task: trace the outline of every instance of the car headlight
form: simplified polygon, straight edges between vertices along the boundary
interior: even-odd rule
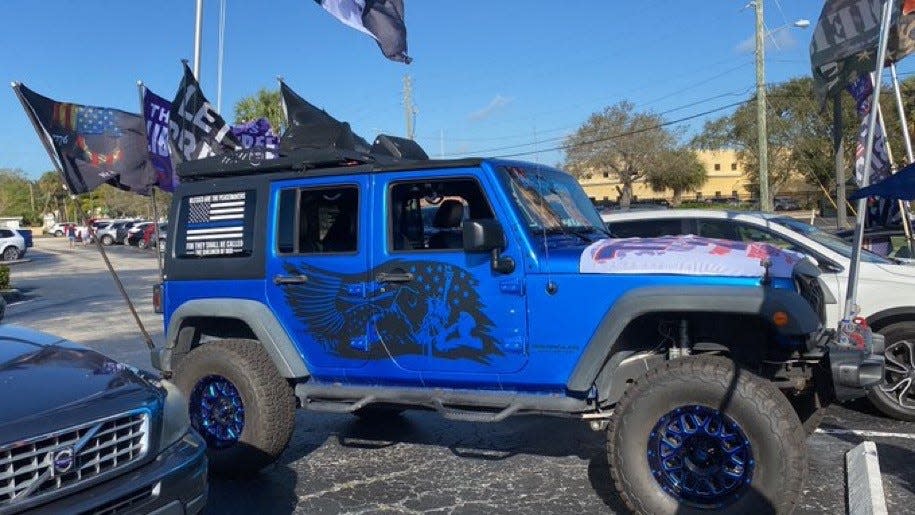
[[[160,383],[161,388],[165,390],[166,394],[163,404],[161,429],[158,449],[162,450],[167,448],[187,433],[190,427],[190,422],[188,413],[187,400],[176,385],[163,379]]]

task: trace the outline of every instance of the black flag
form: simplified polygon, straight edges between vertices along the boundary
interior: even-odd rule
[[[55,101],[34,92],[19,83],[14,83],[13,87],[51,158],[55,162],[70,193],[75,194],[87,193],[104,184],[147,195],[151,186],[156,183],[156,173],[149,160],[143,116],[115,109],[82,105]]]
[[[186,63],[184,63],[184,75],[180,84],[169,115],[169,138],[174,152],[170,153],[175,163],[200,159],[241,149],[240,145],[232,133],[229,126],[203,95],[199,83]]]
[[[280,144],[281,152],[286,152],[303,147],[318,148],[333,148],[354,150],[365,154],[369,153],[370,145],[360,136],[353,134],[348,123],[339,121],[327,113],[307,101],[281,81],[280,86],[284,109],[287,119],[287,128],[282,136]]]
[[[407,55],[406,29],[404,19],[404,11],[403,0],[315,0],[318,4],[343,23],[367,34],[375,39],[385,56],[390,59],[408,64],[413,60]]]

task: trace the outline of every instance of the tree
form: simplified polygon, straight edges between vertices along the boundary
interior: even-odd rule
[[[281,94],[279,90],[269,90],[264,88],[260,90],[255,94],[241,99],[235,104],[235,124],[245,123],[256,120],[260,118],[266,118],[270,123],[273,129],[276,134],[281,134],[285,127],[285,117],[283,111]]]
[[[657,162],[657,155],[675,147],[678,134],[661,126],[663,120],[659,115],[648,112],[638,112],[632,103],[623,101],[591,115],[585,123],[565,140],[566,149],[566,168],[578,177],[596,173],[612,173],[620,184],[620,205],[627,208],[631,198],[634,183],[644,178]]]
[[[668,189],[672,191],[672,204],[677,207],[681,202],[683,192],[701,187],[707,179],[707,172],[694,151],[687,148],[664,150],[656,156],[656,164],[646,173],[646,178],[653,191],[661,193]]]
[[[769,89],[767,107],[769,192],[771,196],[776,195],[794,173],[801,173],[811,182],[831,191],[835,184],[834,153],[832,139],[833,114],[831,103],[823,110],[814,93],[812,79],[806,77],[793,79]],[[755,195],[759,190],[758,144],[755,101],[750,101],[737,108],[733,114],[706,122],[703,130],[693,141],[694,146],[705,149],[731,148],[737,150],[738,158],[747,170],[748,190]],[[859,121],[850,95],[842,94],[843,137],[847,178],[853,176],[854,161],[853,157]],[[884,114],[889,106],[883,106]]]

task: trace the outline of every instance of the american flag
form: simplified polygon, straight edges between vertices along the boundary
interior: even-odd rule
[[[207,195],[188,197],[188,205],[187,242],[213,240],[242,239],[244,229],[244,218],[246,203],[246,192]]]
[[[76,115],[76,132],[80,134],[105,134],[117,137],[121,137],[122,133],[116,122],[116,113],[111,109],[82,106],[79,106]]]

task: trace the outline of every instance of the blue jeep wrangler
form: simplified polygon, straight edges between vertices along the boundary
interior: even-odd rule
[[[674,513],[681,509],[790,512],[801,496],[807,470],[805,438],[829,401],[861,395],[882,377],[883,360],[868,349],[840,348],[822,322],[824,296],[815,267],[802,260],[788,277],[661,273],[598,273],[583,271],[586,250],[607,237],[599,215],[573,176],[542,165],[489,159],[432,161],[400,139],[379,136],[372,160],[334,150],[305,150],[267,161],[250,153],[186,163],[172,204],[161,293],[167,342],[152,361],[187,394],[192,423],[207,441],[211,470],[227,474],[254,473],[275,460],[289,443],[296,408],[354,414],[363,417],[393,416],[405,409],[435,410],[448,419],[483,423],[529,414],[576,417],[607,434],[607,455],[616,489],[631,509],[646,513]]]

